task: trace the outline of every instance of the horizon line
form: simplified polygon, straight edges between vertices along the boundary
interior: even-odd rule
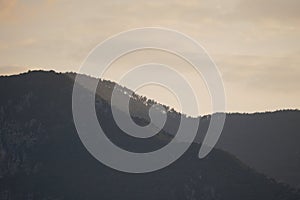
[[[154,99],[148,98],[146,95],[147,100],[151,100],[157,103],[170,108],[171,110],[172,108],[178,113],[184,115],[187,117],[194,118],[209,116],[220,113],[231,114],[231,115],[236,114],[243,114],[247,115],[258,114],[263,114],[280,112],[289,111],[294,111],[299,112],[300,108],[282,108],[270,110],[258,110],[250,112],[244,111],[228,111],[222,112],[206,113],[203,115],[191,116],[189,115],[176,110],[173,106],[162,103]],[[131,89],[126,87],[126,86],[121,85],[115,81],[110,79],[98,78],[91,75],[85,74],[81,74],[77,72],[71,71],[57,71],[53,69],[28,69],[27,71],[19,72],[18,72],[14,74],[0,74],[0,78],[5,77],[11,77],[23,75],[28,74],[34,72],[42,72],[60,74],[73,74],[86,76],[91,78],[96,79],[103,81],[109,81],[118,85],[124,88],[131,90]],[[133,91],[133,92],[139,96],[145,96],[140,94]]]

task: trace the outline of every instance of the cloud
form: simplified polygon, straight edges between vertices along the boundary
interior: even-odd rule
[[[28,71],[28,68],[24,67],[14,66],[0,66],[0,74],[2,75],[6,75],[17,74]]]
[[[4,24],[8,24],[12,22],[16,23],[17,22],[21,23],[25,21],[27,22],[31,20],[39,14],[43,13],[47,10],[49,13],[49,8],[54,5],[55,5],[57,1],[55,0],[45,0],[37,1],[25,0],[27,1],[21,0],[0,0],[0,23]]]
[[[300,7],[300,1],[298,0],[241,0],[237,5],[236,9],[236,13],[242,15],[240,16],[249,17],[253,19],[260,18],[264,18],[281,20],[292,19],[299,19],[300,15],[299,9]]]
[[[0,65],[9,67],[2,67],[0,73],[16,73],[28,69],[10,66],[27,66],[54,69],[58,71],[77,70],[84,58],[98,43],[119,32],[134,28],[148,26],[159,26],[174,29],[187,34],[202,44],[216,61],[223,75],[231,103],[231,110],[241,109],[254,110],[260,105],[260,110],[275,104],[277,97],[281,98],[281,105],[299,105],[297,96],[300,90],[300,82],[298,78],[300,74],[300,51],[299,0],[213,0],[207,1],[191,0],[187,1],[177,0],[131,0],[127,1],[121,0],[88,0],[84,2],[80,0],[43,0],[39,1],[31,0],[0,0]],[[254,106],[250,96],[260,96]],[[145,57],[136,57],[144,61]]]
[[[223,75],[224,80],[229,84],[233,84],[245,89],[251,90],[260,91],[271,94],[275,92],[282,93],[295,93],[295,91],[300,91],[300,79],[299,81],[300,70],[299,66],[300,64],[300,60],[297,56],[293,55],[282,57],[258,56],[236,55],[226,56],[219,60],[218,61],[220,64]]]
[[[7,19],[11,17],[12,17],[13,13],[14,10],[17,4],[17,0],[0,0],[0,20]]]

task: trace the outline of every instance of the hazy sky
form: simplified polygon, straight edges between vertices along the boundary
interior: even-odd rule
[[[97,0],[93,1],[67,0],[0,0],[0,74],[12,74],[32,69],[53,69],[57,71],[77,71],[80,65],[89,52],[99,43],[112,35],[129,29],[150,26],[156,26],[174,29],[189,35],[205,47],[218,66],[224,81],[227,99],[227,111],[249,112],[271,110],[286,108],[300,108],[300,4],[300,0],[197,0],[151,0]],[[107,77],[113,79],[125,69],[136,58],[140,58],[153,60],[154,55],[160,60],[162,56],[155,52],[141,52],[117,63],[107,75]],[[168,104],[177,105],[174,97],[156,86],[141,88],[139,92]],[[185,72],[190,73],[189,67],[174,58],[171,63]],[[200,98],[206,99],[205,94],[200,94]],[[198,93],[205,93],[201,88]],[[204,112],[209,112],[205,105]],[[170,60],[167,54],[165,60]],[[193,78],[195,84],[202,84],[197,82]]]

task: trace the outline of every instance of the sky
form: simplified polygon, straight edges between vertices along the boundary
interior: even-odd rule
[[[130,29],[145,27],[163,27],[176,30],[188,35],[200,43],[206,50],[217,65],[223,80],[226,94],[226,111],[231,112],[252,112],[300,108],[300,11],[300,0],[212,0],[208,1],[198,0],[108,0],[83,1],[77,0],[0,0],[0,74],[4,75],[20,73],[32,69],[40,69],[60,71],[78,71],[81,64],[91,50],[98,44],[111,36]],[[130,55],[117,61],[106,74],[105,78],[115,80],[132,65],[140,64],[147,61],[163,60],[189,76],[191,83],[198,85],[197,96],[201,99],[202,107],[201,113],[209,113],[211,109],[209,94],[206,90],[202,79],[193,75],[189,65],[165,53],[150,51],[143,51]],[[172,106],[180,110],[178,101],[171,93],[156,85],[141,87],[137,92]]]

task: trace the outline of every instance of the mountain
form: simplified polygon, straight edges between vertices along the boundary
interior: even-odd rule
[[[296,110],[286,110],[284,111],[280,111],[263,113],[247,114],[233,114],[227,115],[226,122],[221,136],[216,147],[224,150],[234,155],[247,165],[281,182],[284,182],[296,187],[300,188],[300,131],[300,111]],[[203,125],[206,124],[209,122],[203,122]]]
[[[75,73],[60,73],[40,71],[34,71],[28,73],[0,78],[0,125],[0,199],[133,199],[154,199],[173,200],[177,199],[228,200],[252,199],[259,200],[295,200],[300,199],[300,192],[283,183],[279,183],[247,166],[232,155],[222,150],[215,149],[205,158],[200,160],[197,156],[200,144],[194,143],[182,157],[168,167],[151,173],[141,174],[130,174],[121,172],[108,168],[92,157],[84,147],[79,138],[74,125],[72,115],[72,90]],[[95,105],[99,121],[108,137],[120,147],[136,152],[145,152],[162,147],[171,140],[176,129],[176,122],[180,114],[166,106],[168,119],[164,129],[156,136],[146,139],[140,139],[127,136],[118,128],[113,119],[109,102],[111,90],[116,84],[109,81],[100,80],[98,87]],[[133,120],[141,126],[149,123],[147,112],[150,106],[155,102],[134,94],[130,102],[130,110]],[[203,130],[210,117],[202,117],[201,121]],[[120,92],[126,95],[126,88],[118,86]],[[96,81],[96,79],[85,76],[88,81]],[[248,129],[246,121],[242,126]],[[232,127],[226,124],[227,129]],[[232,136],[226,136],[227,140]]]

